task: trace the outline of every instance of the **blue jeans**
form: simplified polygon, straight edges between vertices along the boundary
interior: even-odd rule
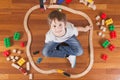
[[[69,39],[64,42],[65,44],[66,45],[61,45],[61,43],[52,42],[52,41],[48,43],[46,43],[44,47],[42,52],[44,56],[49,57],[56,57],[65,58],[68,54],[68,56],[71,55],[79,56],[83,54],[83,50],[79,42],[75,36],[76,35],[73,36]]]

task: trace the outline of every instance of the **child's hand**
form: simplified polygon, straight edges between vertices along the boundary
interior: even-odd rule
[[[92,26],[86,26],[85,28],[85,32],[86,32],[92,29]]]

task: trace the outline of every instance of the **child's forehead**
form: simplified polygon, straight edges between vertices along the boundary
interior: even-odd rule
[[[50,21],[52,22],[50,23],[56,24],[61,23],[65,23],[62,21],[58,21],[58,19],[54,19]]]

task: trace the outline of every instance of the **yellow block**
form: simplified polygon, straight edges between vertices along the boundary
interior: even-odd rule
[[[105,21],[105,22],[107,26],[111,24],[113,24],[113,22],[112,18],[109,19]]]
[[[92,3],[94,1],[92,0],[86,0],[90,3]]]
[[[26,62],[22,57],[18,62],[17,60],[17,64],[20,66],[21,66]]]
[[[61,70],[57,70],[58,73],[63,73],[65,71]]]

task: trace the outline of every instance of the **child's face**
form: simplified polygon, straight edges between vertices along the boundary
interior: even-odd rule
[[[56,19],[54,20],[52,20],[50,25],[51,27],[50,28],[55,36],[61,37],[62,36],[65,34],[65,29],[66,25],[65,27],[65,22],[61,21],[59,21]]]

